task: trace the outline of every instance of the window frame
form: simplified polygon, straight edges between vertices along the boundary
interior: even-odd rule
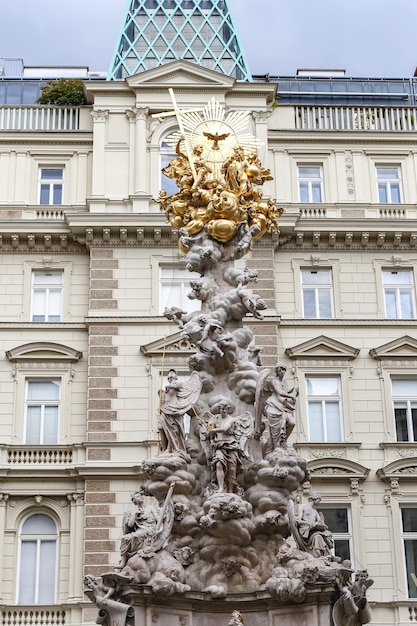
[[[351,507],[345,504],[327,503],[321,503],[316,509],[323,514],[325,523],[327,524],[326,515],[326,510],[331,510],[342,509],[346,510],[347,525],[348,529],[345,533],[339,532],[333,532],[331,528],[329,527],[330,532],[331,531],[334,542],[338,540],[348,542],[350,556],[348,557],[352,564],[352,569],[354,569],[354,548],[352,524],[352,514]],[[332,554],[337,556],[335,546],[332,550]]]
[[[46,269],[42,270],[38,269],[32,269],[31,276],[31,292],[30,315],[30,321],[36,323],[59,323],[63,321],[64,289],[64,281],[65,277],[63,269]],[[44,320],[34,320],[35,294],[36,292],[43,293],[45,298],[44,309]],[[50,313],[51,293],[53,291],[59,292],[59,319],[48,319],[51,317]],[[37,284],[35,278],[37,274],[48,274],[48,273],[62,276],[61,277],[61,283],[56,282],[50,285],[46,282]]]
[[[410,395],[394,395],[393,381],[414,381],[417,387],[417,376],[401,376],[397,374],[390,374],[391,393],[392,415],[394,432],[395,434],[395,440],[399,443],[417,443],[417,393],[415,397],[410,397]],[[399,439],[398,436],[397,420],[395,412],[396,408],[395,403],[406,403],[406,417],[407,439]],[[416,412],[416,419],[415,428],[413,428],[413,417],[410,411],[415,408]],[[416,406],[415,407],[410,406],[413,402]],[[414,432],[416,432],[416,436],[414,436]]]
[[[322,204],[325,202],[324,191],[324,172],[323,163],[319,163],[297,162],[297,177],[298,197],[298,201],[303,204],[309,204],[313,203],[318,204]],[[300,168],[314,168],[318,170],[319,175],[318,177],[308,176],[301,176]],[[319,182],[320,200],[314,200],[313,185],[315,182]],[[301,184],[307,184],[307,200],[302,200]]]
[[[381,163],[375,163],[375,170],[377,194],[378,202],[381,204],[404,204],[401,164]],[[397,170],[397,178],[392,178],[379,176],[379,170],[384,170]],[[398,191],[399,201],[394,201],[392,198],[392,188],[394,183],[398,185]],[[381,200],[380,186],[385,184],[386,201]]]
[[[404,319],[416,319],[415,280],[413,269],[409,267],[396,267],[391,269],[382,267],[381,272],[385,319],[401,320]],[[385,274],[388,272],[392,273],[407,272],[410,277],[410,282],[406,284],[404,283],[394,283],[389,284],[385,282]],[[402,292],[411,294],[410,299],[412,311],[410,317],[404,317],[402,313],[401,298],[401,292]],[[397,315],[394,317],[388,317],[387,296],[387,290],[391,290],[395,292],[395,307]]]
[[[200,275],[195,272],[189,272],[186,269],[184,264],[173,264],[161,263],[159,266],[159,314],[163,316],[164,308],[170,304],[164,300],[168,299],[163,294],[164,287],[168,288],[172,286],[180,287],[180,291],[181,295],[180,300],[180,305],[176,299],[175,305],[184,310],[188,313],[201,310],[201,301],[196,299],[191,299],[186,296],[191,290],[189,284],[190,280],[199,279]],[[163,270],[184,271],[184,276],[170,277],[170,282],[168,282],[169,277],[163,278]],[[188,275],[189,280],[186,279]]]
[[[333,277],[332,267],[318,267],[300,267],[300,275],[302,306],[302,313],[303,319],[334,319],[335,315]],[[304,282],[303,277],[303,273],[308,271],[312,273],[324,272],[324,271],[328,272],[330,280],[329,285],[322,285],[319,283],[310,285]],[[314,303],[315,315],[306,317],[305,304],[305,299],[304,295],[307,290],[314,291]],[[320,292],[329,292],[330,316],[328,317],[322,316],[320,313]]]
[[[17,564],[16,587],[15,596],[17,605],[24,605],[46,606],[55,605],[57,601],[59,563],[60,537],[60,525],[50,511],[41,510],[37,511],[32,510],[25,515],[21,520],[19,525],[18,534]],[[25,603],[20,602],[20,588],[21,576],[27,569],[22,562],[22,535],[24,524],[35,515],[42,515],[52,520],[56,528],[56,532],[53,536],[55,541],[55,572],[53,598],[52,601],[38,603],[40,589],[41,577],[38,577],[39,573],[40,563],[39,546],[42,541],[38,534],[36,540],[36,556],[35,567],[37,574],[37,580],[35,580],[35,600],[29,603]],[[51,541],[52,534],[43,535],[48,538],[43,541]],[[31,537],[30,532],[26,536]],[[33,541],[31,538],[26,541]]]
[[[308,442],[313,444],[320,443],[332,444],[333,443],[342,443],[345,441],[344,436],[344,427],[343,404],[342,400],[343,396],[341,375],[329,371],[326,376],[322,373],[306,374],[305,377],[305,392],[307,428],[307,432]],[[315,396],[310,396],[307,391],[307,387],[308,379],[312,378],[319,379],[331,378],[330,379],[338,379],[338,398],[337,402],[338,406],[338,413],[339,423],[340,439],[336,440],[330,439],[327,438],[327,416],[326,411],[323,411],[323,402],[326,409],[326,402],[329,402],[332,397],[324,394],[322,394]],[[317,398],[316,402],[320,402],[322,406],[322,425],[323,439],[312,440],[311,435],[310,410],[310,398]]]
[[[60,206],[64,205],[65,166],[56,164],[48,166],[43,164],[39,165],[38,196],[38,200],[37,204],[40,206]],[[59,178],[47,177],[43,178],[43,171],[61,171],[61,177]],[[55,202],[55,186],[60,187],[60,202]],[[47,192],[48,198],[48,202],[42,202],[43,192],[42,187],[48,188]]]
[[[399,507],[400,526],[401,532],[401,546],[403,569],[404,575],[405,589],[406,597],[410,600],[417,600],[417,581],[415,582],[416,588],[416,592],[415,596],[411,596],[409,590],[409,578],[406,554],[405,545],[405,541],[417,541],[417,531],[404,531],[403,515],[402,511],[406,509],[417,509],[417,503],[401,503]],[[417,572],[413,572],[414,575],[417,575]]]
[[[73,262],[61,260],[46,262],[33,258],[23,262],[23,292],[24,296],[21,320],[35,324],[58,324],[70,321],[71,317],[70,300],[71,302],[71,278],[73,267]],[[42,272],[58,272],[63,272],[62,283],[61,318],[60,322],[32,322],[32,276],[35,271]]]
[[[333,318],[314,318],[317,319],[338,319],[343,317],[341,306],[341,301],[340,296],[341,292],[340,283],[340,259],[336,258],[325,257],[318,259],[311,257],[293,258],[291,261],[295,294],[295,306],[294,317],[297,319],[314,319],[312,318],[304,318],[304,312],[302,274],[302,270],[328,270],[331,272],[332,287],[332,304]]]
[[[60,431],[62,396],[62,380],[60,377],[46,378],[47,377],[40,378],[26,377],[25,382],[25,400],[24,419],[23,444],[29,446],[55,446],[59,444],[60,436]],[[59,383],[57,400],[53,399],[44,398],[38,402],[29,399],[29,391],[31,383],[43,383],[50,382]],[[28,437],[28,410],[31,405],[40,407],[39,441],[35,443],[27,441]],[[55,427],[56,435],[54,442],[50,441],[45,442],[45,408],[48,406],[56,406],[57,408],[55,419],[56,421]]]

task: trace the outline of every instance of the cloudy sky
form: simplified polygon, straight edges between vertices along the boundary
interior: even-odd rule
[[[348,76],[383,77],[411,77],[417,65],[417,0],[255,0],[228,0],[251,71],[255,74],[295,75],[297,68],[320,68],[345,69]],[[25,65],[87,65],[93,71],[107,71],[120,30],[128,0],[0,0],[0,57],[23,58]]]

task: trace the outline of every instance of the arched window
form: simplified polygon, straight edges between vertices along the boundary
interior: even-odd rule
[[[164,140],[162,140],[160,148],[160,168],[161,170],[168,165],[170,161],[178,156],[173,148]],[[170,195],[177,192],[178,188],[176,184],[175,179],[167,177],[161,171],[161,178],[160,187],[166,191]]]
[[[56,576],[57,542],[58,535],[56,522],[46,514],[33,514],[22,523],[20,534],[19,569],[18,594],[18,604],[28,605],[33,604],[54,604],[56,593]]]

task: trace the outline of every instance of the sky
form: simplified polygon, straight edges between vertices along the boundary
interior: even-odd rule
[[[345,69],[347,76],[366,77],[412,77],[417,65],[417,0],[255,0],[228,0],[245,54],[252,74],[269,74],[273,76],[294,76],[299,68],[310,69]],[[89,66],[90,71],[107,71],[120,33],[128,0],[0,0],[0,58],[22,58],[26,66],[49,65]]]

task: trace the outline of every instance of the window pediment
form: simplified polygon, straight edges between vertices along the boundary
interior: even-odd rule
[[[157,357],[161,358],[165,355],[177,356],[194,354],[196,350],[194,345],[187,340],[181,338],[181,332],[177,332],[169,336],[147,344],[140,346],[140,350],[145,356],[152,357]]]
[[[311,474],[312,478],[317,477],[335,479],[355,479],[359,481],[366,479],[370,470],[358,463],[344,459],[337,459],[333,458],[322,458],[313,460],[308,462],[308,468]]]
[[[325,358],[351,360],[356,358],[361,350],[353,347],[322,335],[311,340],[307,341],[285,350],[286,355],[292,359],[327,359]]]
[[[407,479],[415,481],[417,474],[417,456],[404,459],[399,459],[392,462],[382,468],[378,469],[376,473],[379,478],[385,482],[391,483],[396,480],[402,479],[403,480]]]
[[[395,358],[408,359],[417,359],[417,340],[405,334],[405,336],[370,350],[369,353],[374,359],[391,359]]]
[[[35,342],[22,345],[14,348],[6,352],[6,356],[11,362],[44,361],[76,362],[82,357],[82,352],[76,350],[68,346],[61,344],[50,342]]]

